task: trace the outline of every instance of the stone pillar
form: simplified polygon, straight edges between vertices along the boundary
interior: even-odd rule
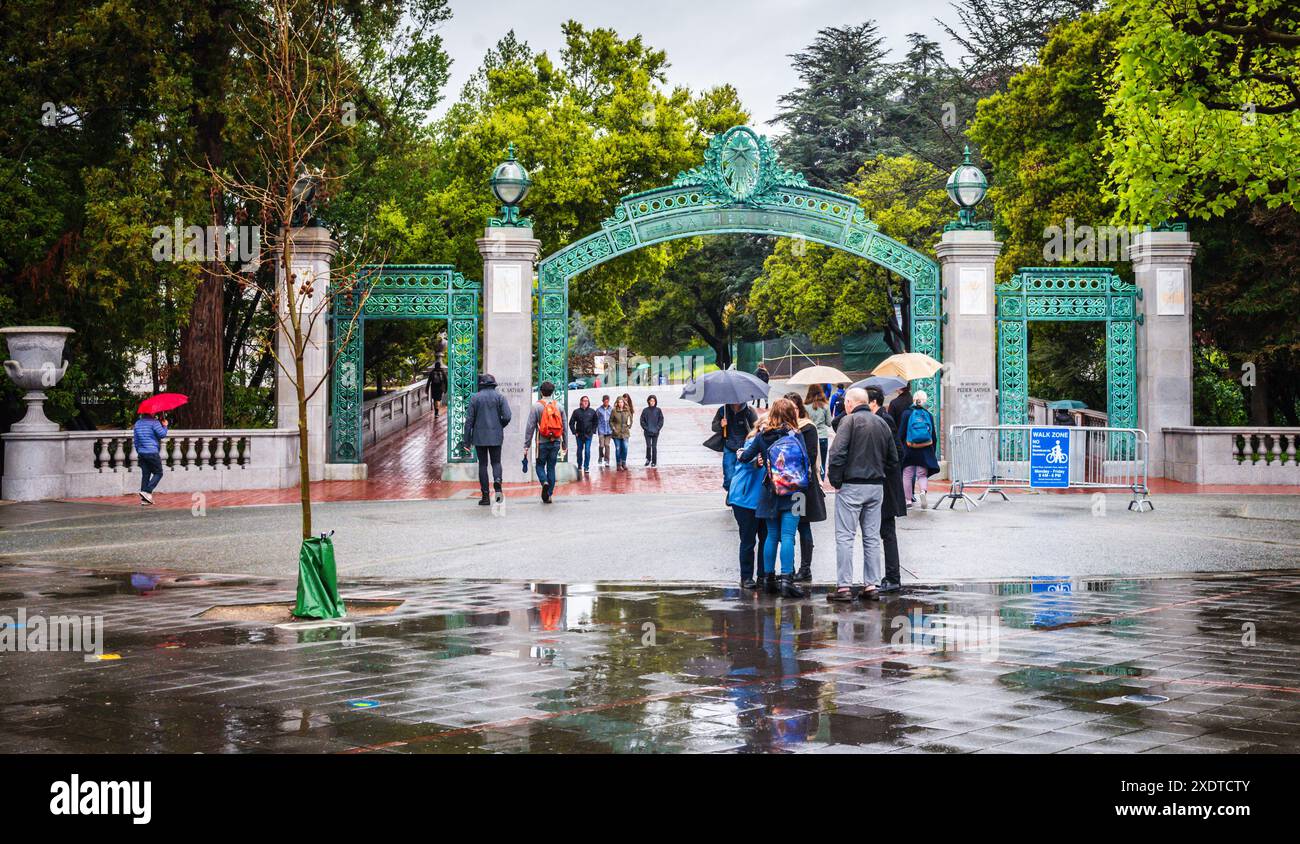
[[[328,292],[332,260],[340,246],[322,226],[291,229],[290,237],[292,272],[300,285],[304,279],[311,279],[313,293],[310,299],[298,301],[304,331],[311,323],[304,355],[304,377],[307,392],[316,391],[308,402],[307,414],[309,439],[308,458],[311,480],[324,479],[327,458],[328,384],[321,384],[327,377],[329,358],[328,325]],[[291,376],[276,366],[276,393],[277,427],[298,429],[297,394]],[[292,340],[286,325],[277,331],[277,354],[281,362],[293,372]],[[281,253],[275,254],[279,304],[283,313],[287,314],[287,301]]]
[[[1138,400],[1138,426],[1147,432],[1149,444],[1149,473],[1151,477],[1165,477],[1163,428],[1191,426],[1192,422],[1192,307],[1191,262],[1198,248],[1186,232],[1149,231],[1134,235],[1130,251],[1136,283],[1141,292],[1144,321],[1137,329],[1136,355]]]
[[[935,250],[941,266],[941,282],[945,291],[944,310],[946,320],[942,326],[943,392],[941,404],[944,450],[946,456],[948,433],[952,425],[997,425],[996,400],[995,263],[1002,247],[991,231],[953,230],[944,233]]]
[[[502,453],[504,482],[522,482],[536,477],[522,471],[521,462],[525,424],[534,399],[533,386],[536,371],[533,358],[533,307],[534,268],[540,254],[540,241],[534,238],[532,228],[503,226],[486,228],[485,237],[475,241],[484,260],[483,283],[483,372],[494,375],[499,389],[509,403],[512,420],[505,432]]]

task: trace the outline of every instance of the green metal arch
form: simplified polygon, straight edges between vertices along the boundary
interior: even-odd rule
[[[900,275],[909,282],[911,297],[911,349],[941,360],[942,296],[938,263],[881,232],[853,197],[809,186],[803,176],[782,168],[767,139],[740,125],[711,139],[702,166],[679,174],[672,185],[623,197],[599,230],[544,258],[538,265],[539,381],[568,382],[568,284],[579,273],[644,247],[676,239],[705,235],[741,233],[791,237],[818,243],[864,258]],[[937,419],[941,394],[937,375],[914,382],[914,388],[929,392]]]

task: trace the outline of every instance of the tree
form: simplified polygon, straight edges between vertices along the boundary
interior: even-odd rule
[[[951,4],[957,15],[957,26],[939,21],[951,39],[960,45],[964,54],[962,68],[967,79],[976,90],[987,94],[1004,89],[1011,78],[1035,60],[1055,27],[1097,8],[1099,0],[961,0]]]
[[[874,22],[867,21],[859,25],[821,29],[810,46],[791,56],[801,86],[779,98],[781,110],[771,122],[786,127],[777,149],[787,165],[802,173],[813,186],[840,191],[876,149],[893,84],[887,61],[888,52]]]
[[[963,130],[974,113],[977,97],[961,73],[946,62],[939,44],[918,33],[908,35],[910,47],[904,59],[890,68],[894,89],[890,96],[882,125],[883,142],[880,151],[891,156],[910,155],[935,166],[943,173],[950,173],[962,160],[964,145]]]
[[[1122,219],[1141,224],[1181,217],[1202,220],[1227,214],[1242,203],[1261,202],[1269,208],[1300,207],[1300,182],[1294,165],[1300,154],[1300,10],[1292,0],[1260,0],[1247,4],[1218,0],[1196,3],[1166,0],[1115,0],[1114,7],[1125,23],[1116,44],[1119,59],[1107,100],[1109,187],[1116,195]]]
[[[643,280],[627,292],[624,310],[628,316],[624,343],[645,355],[672,355],[697,341],[702,341],[714,350],[718,367],[724,369],[730,366],[735,314],[743,305],[771,247],[766,237],[738,236],[695,238],[674,243],[661,273]]]
[[[748,306],[762,332],[783,331],[808,333],[815,342],[830,342],[843,335],[875,328],[884,329],[887,341],[895,351],[905,351],[909,285],[878,265],[839,250],[795,239],[780,240],[753,285]],[[892,237],[916,249],[928,249],[953,213],[951,204],[942,188],[943,174],[932,165],[907,156],[893,158],[880,156],[863,166],[846,191],[859,200],[868,217]],[[898,324],[891,304],[895,298],[903,304],[903,325]]]

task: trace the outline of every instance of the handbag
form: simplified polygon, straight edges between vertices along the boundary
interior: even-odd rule
[[[701,445],[715,452],[721,452],[725,451],[725,438],[721,432],[715,432],[707,439]]]

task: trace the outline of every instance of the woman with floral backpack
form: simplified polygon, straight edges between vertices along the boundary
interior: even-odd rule
[[[764,585],[768,593],[794,599],[803,598],[804,594],[794,583],[794,544],[800,519],[795,510],[796,493],[802,493],[806,488],[812,469],[799,428],[797,409],[789,399],[781,398],[773,402],[770,410],[758,423],[757,434],[738,455],[738,463],[749,463],[761,457],[766,470],[765,482],[756,515],[766,521],[767,533],[763,546]],[[781,562],[779,575],[775,572],[778,550]]]

